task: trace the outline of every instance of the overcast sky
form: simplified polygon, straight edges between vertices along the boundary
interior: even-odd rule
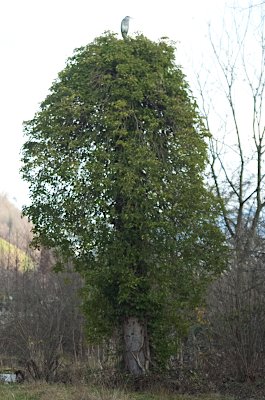
[[[119,33],[121,19],[127,15],[133,16],[130,27],[130,34],[140,32],[154,41],[165,35],[177,43],[177,63],[182,65],[189,78],[190,71],[208,60],[209,40],[207,36],[208,24],[212,24],[217,33],[222,24],[225,2],[231,7],[234,1],[216,0],[165,0],[157,2],[146,0],[98,0],[94,1],[84,0],[0,0],[0,50],[1,54],[0,75],[0,103],[1,121],[0,144],[0,192],[6,192],[11,199],[15,198],[19,207],[27,201],[27,186],[21,179],[19,174],[20,162],[20,150],[24,140],[21,122],[32,118],[38,109],[39,104],[46,96],[53,81],[64,67],[67,58],[72,55],[74,49],[87,44],[107,30]],[[248,4],[246,0],[241,0],[240,4]]]

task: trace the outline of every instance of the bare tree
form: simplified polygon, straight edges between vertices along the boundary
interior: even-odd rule
[[[245,8],[234,7],[229,9],[229,18],[225,20],[222,36],[216,36],[211,26],[209,30],[210,45],[215,59],[214,66],[211,71],[215,80],[211,89],[206,89],[211,79],[209,73],[206,80],[198,79],[201,105],[207,127],[213,136],[210,141],[210,166],[213,185],[222,207],[223,223],[231,253],[229,270],[211,287],[209,298],[209,316],[219,353],[223,355],[222,360],[234,367],[229,370],[242,379],[254,379],[265,370],[264,361],[265,301],[263,291],[265,280],[264,258],[265,250],[264,222],[265,198],[265,32],[264,24],[265,3],[251,4]]]
[[[50,272],[44,274],[40,271],[29,271],[23,272],[2,269],[0,286],[1,298],[1,322],[0,326],[1,344],[1,358],[6,357],[15,360],[16,365],[23,368],[34,379],[44,379],[48,381],[55,379],[60,368],[63,358],[77,361],[84,352],[85,344],[83,330],[83,320],[80,308],[80,299],[77,292],[82,286],[81,278],[77,274],[71,273],[65,273],[57,274]],[[7,279],[9,283],[8,293],[5,292]]]
[[[211,103],[207,102],[204,85],[199,81],[199,89],[202,96],[202,107],[208,128],[213,135],[210,146],[211,152],[211,171],[216,192],[222,201],[223,221],[228,235],[233,243],[233,249],[242,257],[254,250],[255,236],[260,233],[262,214],[265,206],[264,195],[265,176],[264,171],[265,127],[264,95],[265,81],[265,53],[264,6],[260,10],[259,21],[257,21],[257,14],[250,10],[235,9],[228,28],[224,27],[224,32],[219,42],[215,39],[210,27],[210,41],[215,59],[215,74],[218,78],[215,82],[216,91],[215,97],[211,96]],[[219,128],[216,123],[218,116],[212,113],[214,102],[219,111]],[[231,33],[231,26],[235,28]]]

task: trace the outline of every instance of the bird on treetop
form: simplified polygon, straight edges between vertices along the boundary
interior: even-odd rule
[[[129,22],[132,17],[128,16],[126,16],[121,22],[121,32],[123,39],[126,39],[127,37],[128,32],[129,28]]]

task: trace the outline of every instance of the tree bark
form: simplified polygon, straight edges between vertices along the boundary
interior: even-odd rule
[[[124,357],[125,367],[128,372],[134,376],[142,376],[149,370],[150,352],[149,343],[147,333],[146,324],[141,321],[135,317],[130,317],[125,320],[123,325],[124,345]]]

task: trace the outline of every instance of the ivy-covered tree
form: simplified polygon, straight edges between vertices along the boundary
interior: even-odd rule
[[[124,367],[134,375],[141,375],[148,370],[150,361],[163,362],[172,352],[179,334],[188,323],[187,311],[199,304],[204,287],[222,269],[224,262],[223,236],[217,225],[218,207],[215,199],[204,183],[204,172],[207,161],[206,133],[182,71],[174,62],[174,48],[165,41],[155,43],[142,36],[124,41],[107,32],[86,47],[77,50],[52,86],[49,94],[32,120],[25,123],[25,132],[28,138],[23,148],[23,177],[29,182],[32,204],[23,210],[33,223],[36,242],[45,246],[59,249],[62,255],[72,259],[77,269],[85,279],[84,302],[90,340],[98,341],[110,336],[117,328],[123,337]]]

